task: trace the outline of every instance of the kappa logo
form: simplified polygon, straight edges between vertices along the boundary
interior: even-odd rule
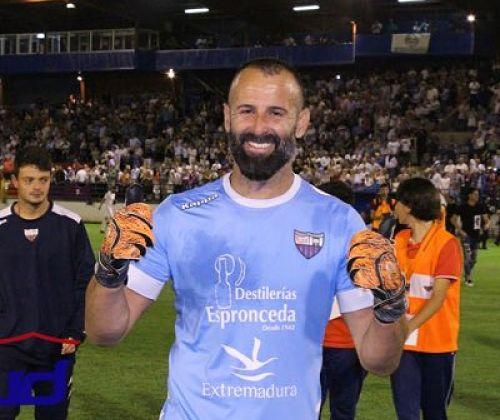
[[[199,207],[212,201],[218,198],[220,196],[217,194],[213,194],[205,198],[195,201],[188,202],[181,205],[181,210],[188,210],[195,207]]]
[[[37,237],[39,233],[39,230],[37,229],[24,229],[24,233],[26,238],[27,239],[31,242],[34,242]]]
[[[319,233],[303,232],[298,230],[294,230],[294,241],[297,249],[306,259],[310,259],[317,255],[321,250],[324,244],[325,238],[325,233]]]
[[[275,374],[272,372],[267,372],[255,373],[270,363],[279,359],[276,357],[271,357],[264,361],[259,361],[259,353],[261,345],[261,340],[254,337],[254,343],[251,358],[242,353],[233,347],[222,344],[222,346],[226,353],[233,358],[239,361],[242,367],[232,366],[233,370],[244,372],[242,373],[232,372],[232,375],[244,380],[252,382],[258,382]]]

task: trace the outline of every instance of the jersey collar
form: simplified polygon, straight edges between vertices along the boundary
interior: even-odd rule
[[[254,208],[267,208],[277,206],[285,203],[293,199],[299,190],[301,185],[301,177],[295,173],[293,182],[290,188],[282,195],[269,199],[254,199],[245,197],[236,192],[230,185],[230,173],[223,175],[222,181],[223,187],[227,195],[235,202],[243,206]]]
[[[20,216],[15,210],[15,206],[17,203],[17,201],[13,202],[10,208],[11,212],[11,214],[18,218],[19,219],[28,222],[34,222],[38,221],[44,217],[51,212],[54,204],[52,200],[49,199],[49,205],[46,211],[38,217],[34,219],[26,219]]]

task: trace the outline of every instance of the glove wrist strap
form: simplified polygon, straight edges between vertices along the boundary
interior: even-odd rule
[[[393,323],[405,314],[407,308],[406,301],[404,293],[404,288],[402,288],[397,294],[387,299],[374,307],[374,314],[378,321],[384,324],[388,324]]]
[[[104,287],[114,289],[126,284],[128,279],[128,272],[129,260],[118,260],[112,259],[112,257],[100,251],[98,258],[97,267],[95,277],[98,283]]]

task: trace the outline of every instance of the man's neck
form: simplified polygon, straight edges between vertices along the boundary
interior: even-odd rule
[[[235,166],[230,178],[230,185],[237,193],[244,197],[252,199],[271,199],[284,194],[289,190],[293,183],[294,179],[294,174],[291,168],[291,165],[288,164],[269,179],[265,181],[256,181],[250,180],[243,175],[237,166]]]
[[[37,219],[42,216],[46,212],[50,205],[50,202],[47,200],[39,204],[33,204],[20,200],[15,204],[14,209],[15,213],[20,217],[24,219],[31,220]]]

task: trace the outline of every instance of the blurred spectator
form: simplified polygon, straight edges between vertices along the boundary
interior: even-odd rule
[[[374,34],[381,34],[383,29],[383,25],[380,21],[376,20],[378,21],[373,22],[371,26],[371,33]]]
[[[429,22],[425,21],[415,21],[412,29],[414,33],[428,33],[430,30],[430,26]]]
[[[7,197],[6,190],[6,184],[3,173],[4,172],[0,171],[0,203],[5,204],[6,202],[6,195]]]

